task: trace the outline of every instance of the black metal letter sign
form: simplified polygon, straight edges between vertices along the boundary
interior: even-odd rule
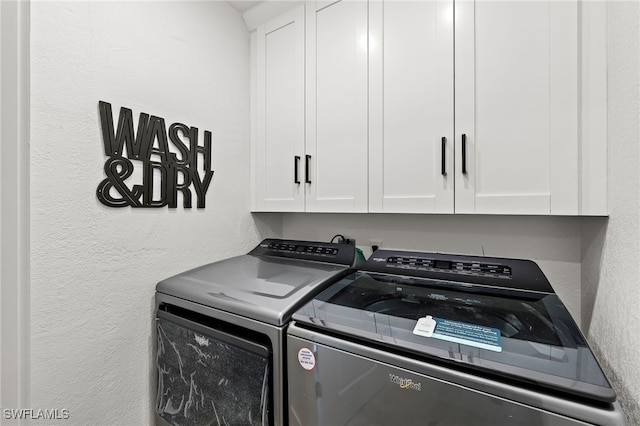
[[[164,119],[144,113],[140,114],[136,132],[134,126],[132,109],[121,107],[116,129],[114,126],[111,103],[99,101],[99,109],[105,155],[108,157],[104,166],[104,171],[107,177],[98,186],[96,193],[100,202],[109,207],[134,207],[157,208],[165,207],[176,208],[178,203],[178,193],[182,194],[184,208],[192,208],[192,190],[194,190],[198,208],[204,208],[206,193],[211,183],[214,173],[211,169],[211,131],[204,131],[204,145],[198,145],[198,128],[179,123],[172,123],[167,130]],[[141,184],[130,185],[126,182],[134,173],[134,161],[141,166]],[[203,160],[202,169],[202,179],[198,169],[198,160],[201,155]],[[159,177],[160,181],[159,197],[153,187]],[[170,150],[170,143],[175,150]]]

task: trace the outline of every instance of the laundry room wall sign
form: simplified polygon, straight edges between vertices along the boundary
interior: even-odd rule
[[[195,196],[197,208],[205,208],[205,198],[215,172],[211,169],[211,132],[205,130],[202,144],[198,143],[199,129],[180,123],[173,123],[167,129],[164,118],[140,112],[136,130],[134,130],[133,112],[130,108],[121,107],[116,127],[114,124],[111,104],[99,100],[99,110],[104,150],[107,159],[104,165],[105,179],[101,181],[96,190],[98,201],[109,207],[162,208],[176,208],[178,204],[178,193],[182,194],[183,208],[191,208]],[[139,166],[141,171],[139,179],[132,178],[135,166]]]

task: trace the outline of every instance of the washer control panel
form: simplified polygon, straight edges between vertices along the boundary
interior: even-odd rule
[[[388,258],[386,263],[388,267],[393,268],[422,270],[424,271],[431,270],[444,272],[449,271],[478,275],[497,276],[511,276],[511,267],[497,263],[485,263],[478,261],[454,261],[411,256],[392,256]]]
[[[376,272],[458,282],[471,285],[475,284],[496,287],[548,293],[554,293],[553,289],[540,268],[534,261],[526,260],[452,254],[400,251],[396,250],[379,250],[374,252],[360,270],[364,272]]]

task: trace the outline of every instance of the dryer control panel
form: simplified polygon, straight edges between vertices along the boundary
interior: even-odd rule
[[[253,250],[248,254],[253,255],[271,256],[332,263],[349,266],[354,266],[356,262],[356,252],[355,245],[351,244],[318,242],[272,239],[265,239]]]

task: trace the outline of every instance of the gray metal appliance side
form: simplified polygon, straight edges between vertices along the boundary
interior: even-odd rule
[[[226,322],[267,336],[271,343],[272,348],[273,366],[273,400],[274,402],[273,413],[274,426],[285,426],[284,398],[285,392],[285,384],[283,378],[283,372],[286,367],[285,362],[285,354],[279,349],[283,347],[285,337],[283,328],[278,327],[268,324],[198,304],[176,297],[156,292],[155,299],[155,307],[157,312],[160,305],[164,303],[182,308],[205,315],[210,318]],[[167,425],[166,421],[156,414],[156,425]],[[157,350],[154,343],[154,357]],[[157,340],[154,334],[154,342]]]
[[[503,406],[507,404],[534,407],[543,415],[548,414],[549,424],[596,424],[606,426],[620,426],[626,424],[625,417],[617,401],[608,408],[601,408],[565,399],[448,368],[388,352],[299,327],[294,322],[287,328],[287,342],[289,401],[289,416],[291,425],[296,425],[295,421],[302,419],[305,426],[314,425],[313,421],[296,411],[296,399],[306,398],[305,404],[309,407],[309,395],[315,393],[320,374],[316,371],[315,376],[306,375],[306,379],[302,379],[304,371],[298,364],[299,349],[304,346],[315,352],[322,348],[325,353],[333,353],[332,366],[343,364],[340,360],[352,366],[347,368],[348,374],[356,375],[352,385],[370,391],[375,387],[370,383],[366,386],[361,385],[367,381],[368,371],[381,364],[385,365],[390,372],[395,368],[404,370],[438,382],[451,384],[460,389],[459,396],[464,399],[470,392],[489,396],[493,403]],[[486,424],[496,424],[494,419]],[[317,365],[322,363],[318,356]]]

